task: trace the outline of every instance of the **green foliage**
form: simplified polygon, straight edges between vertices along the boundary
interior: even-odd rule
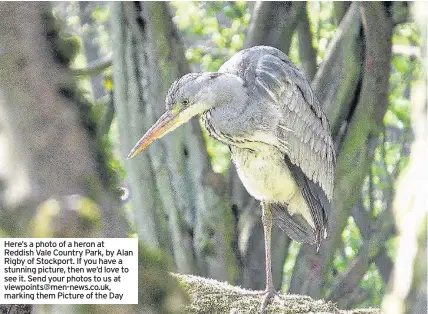
[[[98,23],[96,24],[102,24],[108,22],[110,18],[110,7],[108,6],[98,6],[93,10],[92,15],[92,19]]]
[[[317,64],[320,64],[324,60],[327,49],[330,42],[335,36],[336,26],[333,16],[333,2],[326,2],[320,1],[318,2],[308,2],[308,12],[311,29],[313,36],[313,45],[317,52]]]
[[[138,275],[139,289],[138,294],[139,304],[144,304],[153,307],[155,313],[182,313],[181,306],[185,303],[187,303],[187,297],[178,286],[178,284],[175,279],[170,276],[168,272],[172,267],[172,261],[167,255],[157,250],[151,249],[144,245],[140,241],[138,254],[139,268]]]
[[[369,268],[361,281],[359,286],[366,291],[370,296],[364,300],[360,305],[362,307],[376,307],[381,305],[382,298],[385,293],[385,286],[382,280],[382,278],[377,268],[374,264],[370,264]]]
[[[401,23],[396,26],[394,31],[394,35],[392,41],[393,44],[403,45],[406,46],[415,45],[420,46],[421,42],[420,41],[420,36],[419,32],[415,23]]]
[[[63,29],[60,24],[60,20],[54,17],[54,15],[49,12],[45,12],[43,15],[43,19],[45,24],[46,35],[51,45],[54,56],[57,60],[64,65],[68,66],[76,57],[81,47],[81,39],[77,36],[69,36],[64,34]]]

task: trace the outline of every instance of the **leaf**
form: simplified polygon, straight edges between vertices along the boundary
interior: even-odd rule
[[[408,57],[399,55],[392,57],[392,64],[396,70],[402,73],[407,73],[409,70],[409,66]]]
[[[109,20],[110,16],[109,6],[107,5],[100,5],[102,6],[97,6],[92,13],[92,19],[96,22],[100,24],[107,22]]]

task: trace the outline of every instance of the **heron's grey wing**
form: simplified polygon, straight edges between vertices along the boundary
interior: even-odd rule
[[[280,148],[285,154],[285,162],[289,168],[308,206],[316,226],[315,235],[318,245],[323,235],[326,235],[327,217],[329,210],[329,201],[332,197],[334,176],[335,160],[334,146],[331,137],[328,122],[308,83],[301,72],[294,66],[288,58],[281,58],[281,54],[277,52],[277,55],[267,54],[260,58],[255,71],[254,86],[255,93],[264,99],[268,99],[277,109],[281,116],[274,130],[274,135]]]
[[[308,83],[301,72],[287,58],[281,59],[281,55],[277,56],[271,54],[267,54],[259,59],[255,74],[254,87],[258,95],[270,100],[275,105],[282,116],[277,123],[274,135],[278,141],[279,148],[288,156],[291,163],[299,167],[307,178],[320,186],[330,201],[332,197],[335,165],[335,151],[329,128],[328,122]]]
[[[299,167],[290,162],[288,156],[285,156],[285,161],[302,193],[303,197],[307,203],[312,216],[316,227],[315,234],[315,241],[319,247],[321,239],[326,237],[328,233],[328,218],[327,216],[330,211],[330,204],[324,192],[321,187],[313,182],[309,179],[307,177]]]

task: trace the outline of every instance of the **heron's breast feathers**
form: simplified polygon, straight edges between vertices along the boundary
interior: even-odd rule
[[[286,205],[288,215],[294,216],[296,214],[300,214],[312,228],[316,227],[308,205],[305,200],[293,175],[285,163],[283,153],[273,146],[260,143],[254,145],[255,150],[240,148],[236,146],[231,146],[232,159],[237,169],[238,174],[246,189],[255,199],[266,202]]]

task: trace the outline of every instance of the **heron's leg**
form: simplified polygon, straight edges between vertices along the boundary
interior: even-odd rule
[[[272,224],[272,216],[271,211],[268,204],[263,201],[261,205],[262,207],[262,221],[264,229],[265,254],[265,268],[266,288],[264,297],[261,304],[260,313],[264,313],[269,302],[271,298],[275,296],[277,293],[274,286],[272,274],[271,244]]]
[[[267,306],[272,298],[272,297],[277,296],[280,298],[283,298],[280,294],[276,292],[273,281],[272,273],[271,252],[271,241],[272,225],[273,223],[271,211],[267,203],[262,202],[262,220],[264,231],[265,253],[265,264],[266,284],[266,288],[264,292],[256,291],[243,294],[246,295],[259,295],[264,297],[261,302],[260,313],[265,313]]]
[[[266,292],[270,291],[275,292],[275,290],[272,275],[272,268],[271,249],[271,245],[272,223],[272,216],[271,211],[268,204],[263,202],[262,204],[262,221],[264,229],[264,233],[265,255],[266,287]]]

